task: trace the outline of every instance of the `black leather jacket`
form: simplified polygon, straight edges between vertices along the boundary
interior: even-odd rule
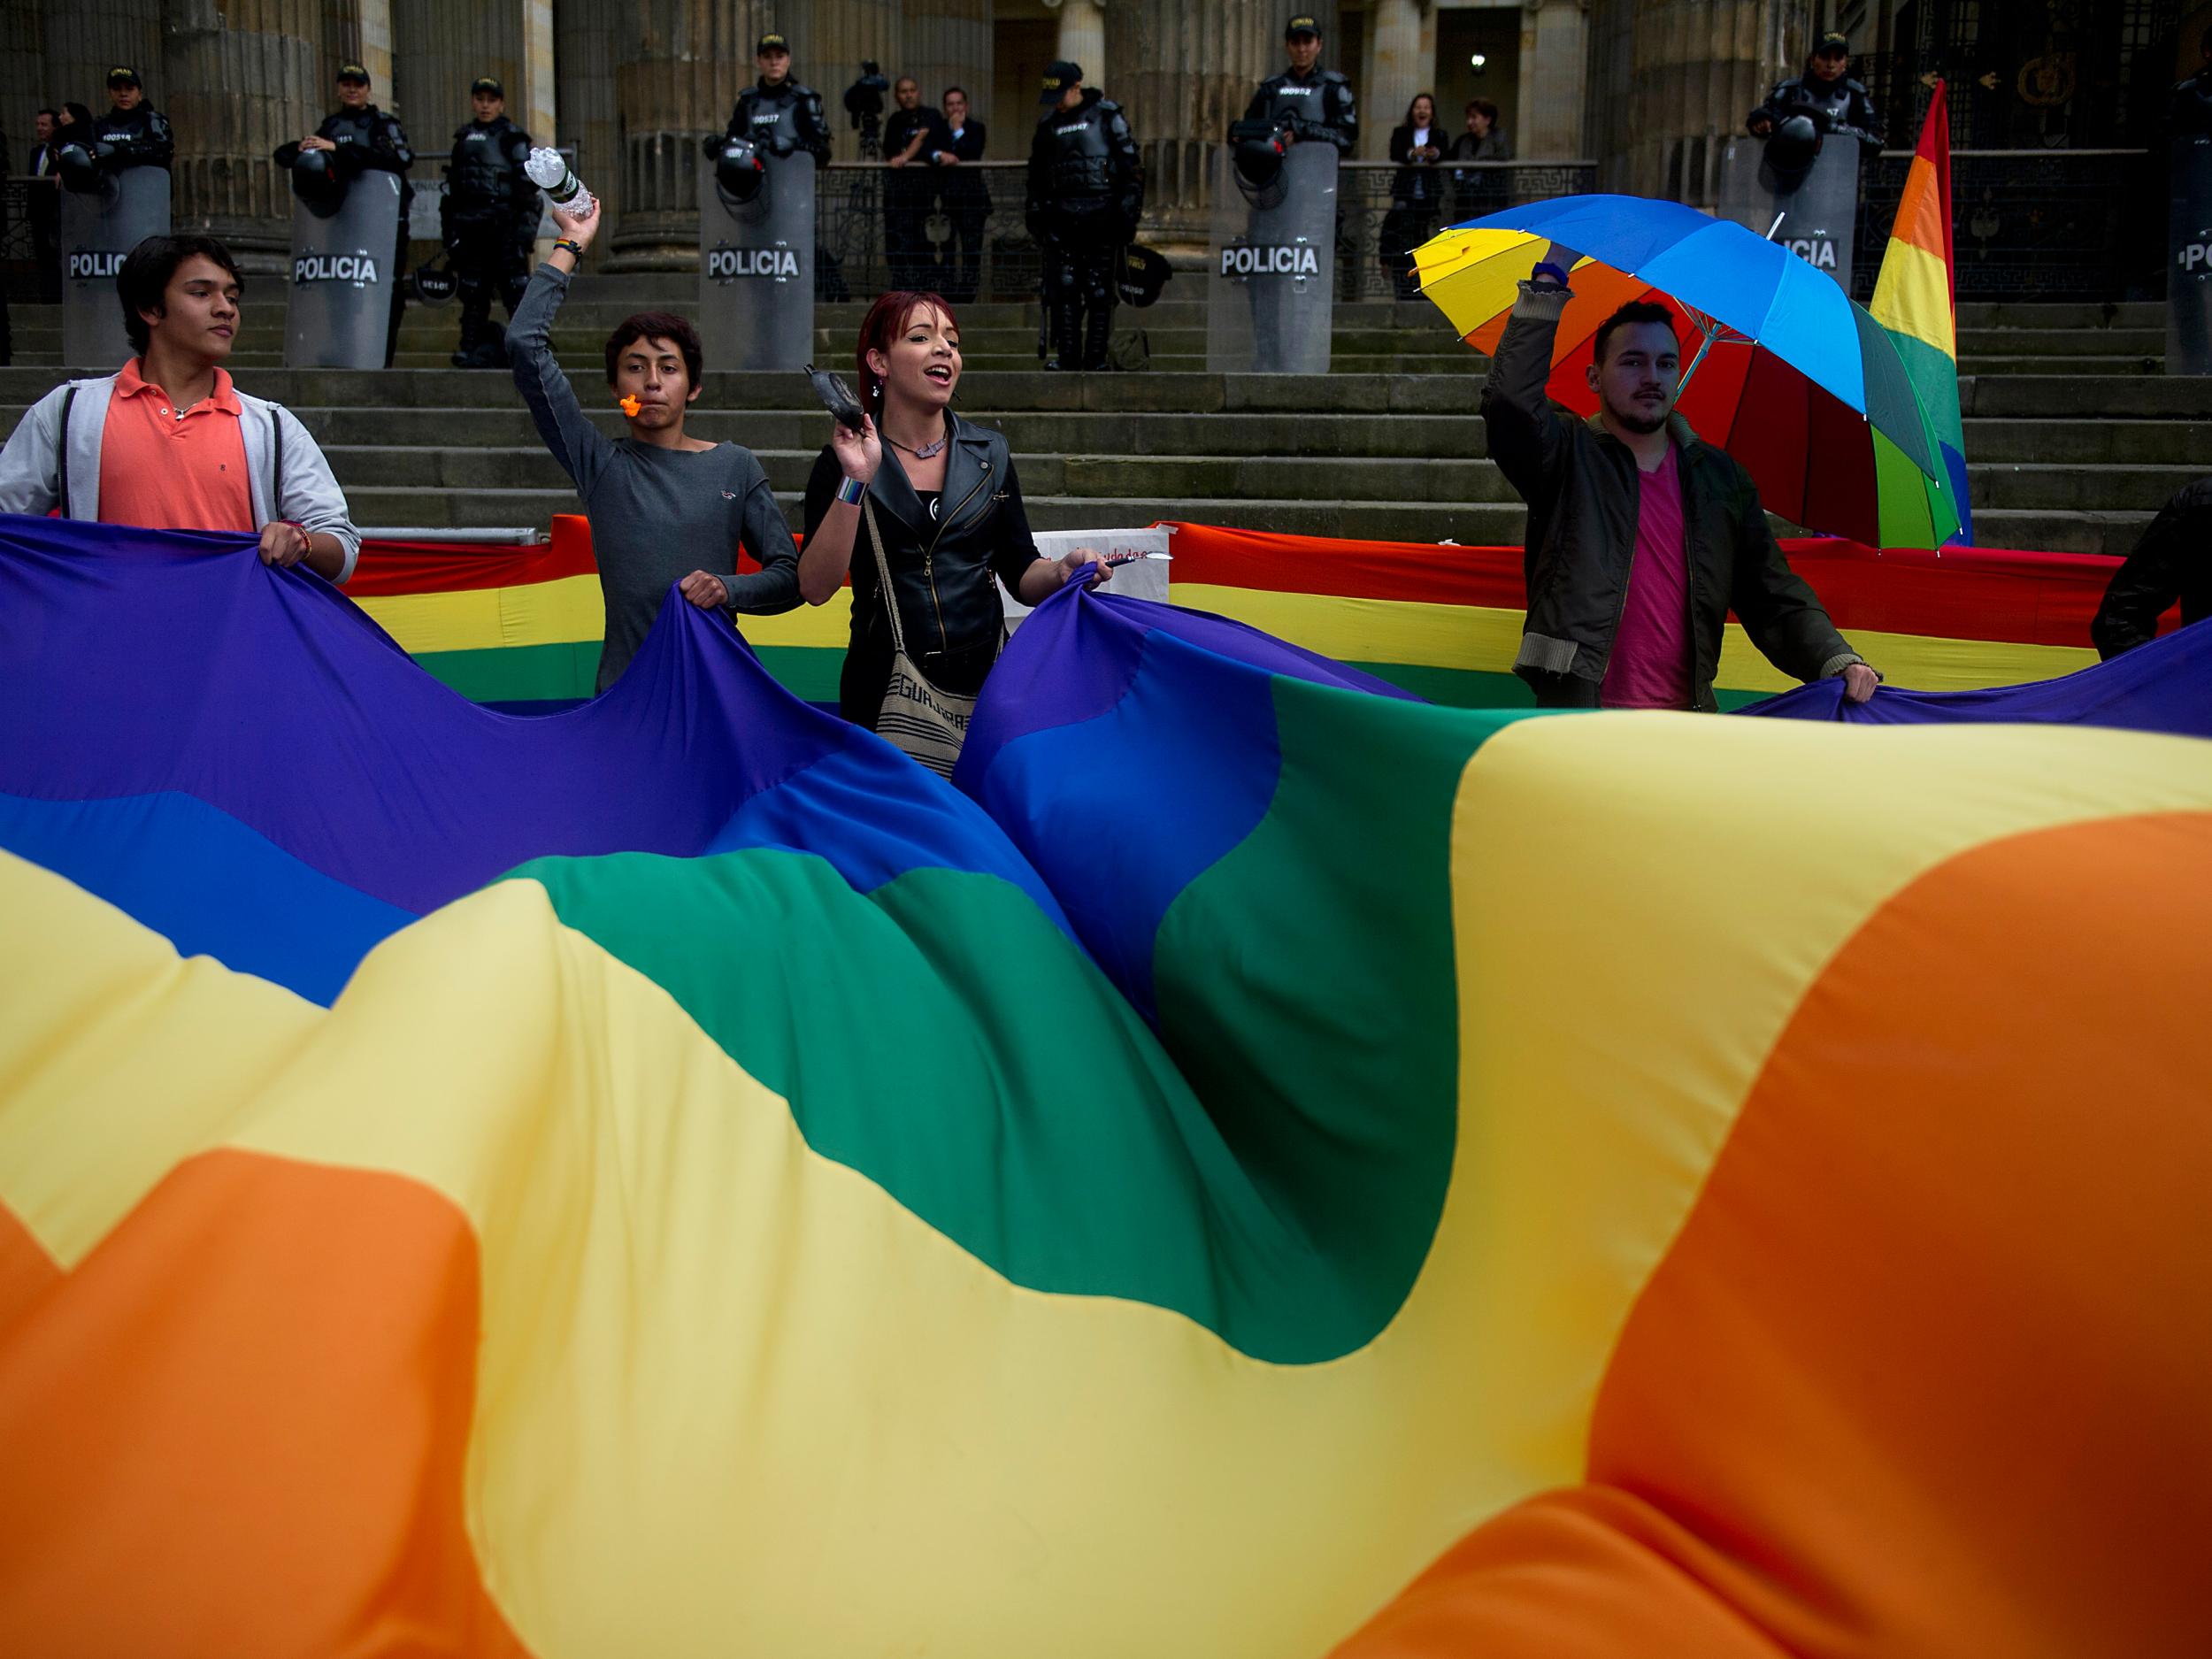
[[[1245,120],[1266,121],[1292,133],[1300,142],[1318,141],[1331,142],[1348,159],[1356,143],[1357,119],[1352,87],[1342,73],[1317,67],[1302,79],[1287,69],[1261,82],[1245,112]]]
[[[444,208],[450,219],[460,221],[514,221],[519,226],[534,227],[540,211],[538,191],[523,169],[531,148],[530,136],[503,114],[488,124],[472,121],[457,130],[448,169],[449,188]]]
[[[814,155],[818,166],[827,164],[831,154],[831,138],[819,93],[788,78],[772,89],[759,81],[739,95],[726,130],[726,139],[745,138],[767,153],[783,155],[803,151]]]
[[[1778,125],[1798,113],[1810,115],[1821,133],[1837,132],[1855,137],[1870,151],[1881,149],[1884,124],[1863,84],[1847,76],[1830,82],[1808,75],[1797,76],[1776,85],[1764,103],[1747,117],[1747,126],[1762,117]]]
[[[950,449],[937,518],[933,521],[888,444],[867,496],[891,571],[906,648],[926,675],[947,691],[966,695],[979,688],[1002,637],[1004,613],[994,573],[1013,591],[1037,555],[1005,435],[949,414]],[[849,566],[852,588],[850,646],[842,701],[848,718],[872,720],[885,688],[893,643],[865,523],[856,530]],[[808,483],[803,524],[808,539],[815,534],[832,505],[842,471],[832,448],[824,447]]]
[[[107,167],[118,169],[142,165],[170,166],[173,153],[173,131],[165,118],[146,103],[127,112],[111,109],[94,119],[88,141],[93,152]]]

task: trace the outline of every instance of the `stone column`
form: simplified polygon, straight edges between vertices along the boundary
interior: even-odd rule
[[[632,0],[617,14],[615,101],[622,124],[622,162],[617,196],[622,209],[612,228],[609,271],[697,268],[696,169],[703,137],[723,131],[739,88],[752,76],[752,60],[759,30],[755,0]]]
[[[1432,54],[1425,58],[1421,52],[1424,6],[1420,0],[1375,0],[1371,9],[1373,49],[1365,73],[1366,86],[1356,88],[1363,109],[1358,153],[1361,159],[1387,159],[1389,135],[1417,93],[1425,88],[1432,66]]]
[[[1801,63],[1814,20],[1814,0],[1598,0],[1593,13],[1600,46],[1592,55],[1596,119],[1591,123],[1600,159],[1601,187],[1609,189],[1711,205],[1719,148],[1771,85]]]
[[[562,0],[555,12],[558,142],[577,144],[579,173],[598,200],[610,226],[620,219],[623,161],[615,96],[615,29],[620,0]],[[608,242],[595,241],[588,257],[587,269],[596,269],[607,257]]]
[[[1576,159],[1585,156],[1586,88],[1589,78],[1588,0],[1530,0],[1523,5],[1518,86],[1518,130],[1512,134],[1518,157],[1532,160]]]
[[[972,104],[987,96],[993,82],[995,53],[991,0],[904,0],[902,61],[897,66],[886,65],[895,79],[902,72],[917,79],[925,107],[935,109],[945,88],[957,83],[970,89]]]
[[[292,206],[290,193],[271,156],[277,144],[309,134],[320,120],[334,61],[326,62],[322,12],[275,0],[167,0],[165,80],[173,91],[161,104],[175,128],[173,222],[180,229],[204,229],[225,240],[247,271],[274,272],[286,266]]]
[[[1106,21],[1102,0],[1063,0],[1059,9],[1056,57],[1063,60],[1079,63],[1088,75],[1103,77],[1106,65]]]
[[[392,0],[335,0],[342,11],[351,13],[352,39],[342,42],[334,39],[329,42],[340,54],[356,57],[371,75],[375,98],[388,108],[395,95]]]
[[[821,94],[826,116],[835,136],[833,159],[856,160],[859,140],[842,108],[842,92],[857,77],[862,61],[877,61],[889,78],[901,73],[902,45],[898,0],[759,0],[760,27],[782,31],[793,43],[795,76]],[[752,40],[745,42],[745,78],[752,77]]]
[[[6,56],[12,60],[43,29],[44,82],[28,108],[19,111],[27,135],[29,111],[42,104],[84,103],[96,117],[108,107],[104,80],[108,69],[121,64],[136,67],[143,79],[148,99],[165,112],[170,111],[175,88],[165,71],[161,0],[72,0],[68,4],[33,0],[30,8],[39,12],[39,27],[26,35],[10,20]],[[23,136],[10,127],[11,141],[19,145]],[[19,111],[12,105],[6,114],[19,119]]]
[[[1100,80],[1127,109],[1147,168],[1146,237],[1170,253],[1187,257],[1203,253],[1210,213],[1207,166],[1212,149],[1225,143],[1228,124],[1241,116],[1258,81],[1271,72],[1283,14],[1279,6],[1256,0],[1216,0],[1202,5],[1180,0],[1116,0],[1106,8],[1106,62],[1113,67]]]
[[[12,165],[19,173],[27,170],[29,149],[36,142],[32,115],[36,109],[50,104],[58,109],[61,95],[48,89],[45,9],[39,0],[0,0],[0,38],[9,42],[8,49],[0,54],[0,124],[4,124],[12,143]]]

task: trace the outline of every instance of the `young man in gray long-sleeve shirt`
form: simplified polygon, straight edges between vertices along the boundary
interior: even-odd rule
[[[699,608],[763,615],[791,611],[800,603],[795,547],[757,458],[743,446],[689,438],[684,431],[687,405],[699,396],[702,360],[696,333],[681,319],[661,313],[641,313],[618,326],[606,346],[606,377],[629,421],[630,436],[610,441],[585,414],[550,349],[549,334],[580,252],[597,233],[600,217],[595,205],[581,219],[554,210],[563,239],[534,276],[506,336],[515,379],[547,446],[573,480],[590,522],[605,604],[605,635],[596,686],[603,692],[619,676],[642,643],[672,582]],[[763,566],[757,573],[736,574],[735,560],[741,541]]]

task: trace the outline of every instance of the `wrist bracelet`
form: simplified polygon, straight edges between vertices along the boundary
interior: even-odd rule
[[[570,238],[562,238],[555,241],[553,246],[555,250],[565,250],[571,253],[572,257],[580,261],[586,250],[581,244]]]
[[[836,493],[835,500],[840,503],[856,506],[860,505],[867,493],[868,486],[867,481],[848,476],[842,480]]]

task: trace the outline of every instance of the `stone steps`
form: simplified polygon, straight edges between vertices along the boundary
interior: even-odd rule
[[[1028,452],[1013,454],[1025,495],[1084,497],[1108,503],[1133,498],[1204,498],[1413,503],[1500,503],[1517,499],[1495,465],[1479,457],[1336,458],[1325,469],[1296,457]],[[326,449],[338,480],[349,493],[367,488],[565,490],[566,476],[547,451],[534,442],[506,447],[397,444],[332,445]],[[1974,509],[2101,511],[2150,513],[2202,470],[2188,465],[2114,466],[1977,465],[1969,467]],[[811,448],[754,448],[773,488],[787,494],[803,491],[818,451]]]

